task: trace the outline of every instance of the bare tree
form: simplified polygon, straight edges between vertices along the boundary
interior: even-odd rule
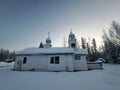
[[[67,40],[65,36],[63,39],[63,46],[66,47],[67,45]]]

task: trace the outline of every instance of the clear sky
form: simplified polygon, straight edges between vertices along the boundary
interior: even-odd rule
[[[68,37],[71,28],[75,34],[78,40],[80,40],[80,37],[84,37],[89,38],[87,37],[93,38],[93,36],[100,45],[101,42],[102,30],[109,28],[112,21],[113,20],[120,22],[120,0],[0,0],[0,48],[2,48],[12,50],[20,50],[29,47],[38,47],[41,41],[45,42],[48,32],[50,32],[51,33],[52,45],[56,47],[61,46],[63,46],[63,37],[69,38]]]

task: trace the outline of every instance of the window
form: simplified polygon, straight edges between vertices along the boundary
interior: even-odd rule
[[[28,57],[24,57],[23,62],[23,64],[26,64],[27,58]]]
[[[75,60],[80,60],[81,59],[80,54],[75,54],[74,57]]]
[[[59,64],[59,56],[54,56],[56,57],[50,57],[50,64]]]
[[[50,57],[50,63],[53,64],[54,64],[54,57]]]
[[[55,64],[59,64],[59,57],[55,57]]]
[[[74,42],[73,44],[72,42],[71,47],[75,48],[76,46]]]

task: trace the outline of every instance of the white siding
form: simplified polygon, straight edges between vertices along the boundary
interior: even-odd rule
[[[47,59],[45,58],[48,58],[42,55],[38,56],[17,56],[17,60],[22,60],[23,63],[23,58],[26,57],[27,57],[27,61],[26,64],[23,64],[22,62],[21,69],[22,70],[33,70],[31,69],[45,70],[47,67]]]
[[[71,57],[73,56],[71,55],[52,55],[54,57],[55,56],[59,56],[60,62],[59,60],[59,64],[50,64],[50,57],[52,56],[49,57],[48,66],[48,71],[65,71],[67,65],[69,70],[67,71],[73,71],[73,62]]]
[[[66,69],[66,65],[68,68],[67,70],[69,71],[73,71],[73,54],[68,54],[70,55],[67,54],[65,55],[46,55],[32,56],[16,56],[15,69],[20,70],[34,70],[32,69],[37,70],[39,70],[42,71],[40,70],[47,71],[45,70],[50,71],[65,71]],[[50,62],[50,58],[51,56],[55,57],[53,56],[59,56],[59,64],[51,64]],[[23,61],[24,57],[27,57],[27,61],[26,64],[23,64]],[[17,65],[17,61],[19,61],[20,59],[22,63],[20,67],[18,66]],[[20,69],[17,69],[18,68]]]
[[[86,55],[81,55],[81,59],[79,60],[74,60],[74,70],[88,70],[86,59]]]

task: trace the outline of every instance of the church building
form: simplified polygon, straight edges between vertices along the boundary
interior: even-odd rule
[[[19,71],[22,70],[41,71],[73,71],[88,70],[87,61],[86,62],[86,57],[88,53],[86,49],[79,49],[77,46],[77,41],[75,36],[72,31],[71,31],[68,38],[68,47],[52,47],[52,41],[50,37],[50,34],[48,34],[48,38],[46,40],[46,44],[44,44],[42,48],[33,47],[31,48],[27,48],[23,50],[16,52],[16,59],[14,67],[14,69]]]

